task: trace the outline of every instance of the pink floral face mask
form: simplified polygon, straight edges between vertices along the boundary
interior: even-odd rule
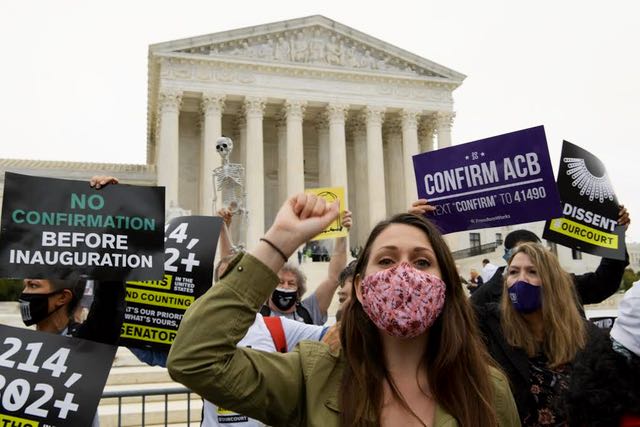
[[[444,307],[446,286],[441,279],[433,275],[414,268],[408,263],[404,262],[396,266],[374,273],[365,277],[362,282],[361,289],[363,309],[378,328],[383,330],[393,336],[404,338],[413,338],[425,332],[435,321]]]

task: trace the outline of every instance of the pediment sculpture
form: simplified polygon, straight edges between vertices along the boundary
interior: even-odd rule
[[[371,70],[427,76],[443,77],[432,71],[392,55],[380,49],[319,26],[313,26],[305,28],[285,31],[184,49],[179,52],[202,55],[213,55],[244,57],[272,62],[334,66],[362,70]]]

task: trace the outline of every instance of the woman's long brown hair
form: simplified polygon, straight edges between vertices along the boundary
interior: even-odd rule
[[[369,260],[372,244],[383,230],[393,224],[406,224],[416,228],[416,233],[425,233],[433,248],[447,289],[443,311],[430,329],[423,360],[427,373],[429,388],[436,402],[455,418],[462,427],[474,425],[490,427],[498,425],[493,403],[494,395],[489,367],[491,360],[480,337],[474,314],[462,287],[452,255],[442,236],[432,224],[422,217],[409,214],[399,214],[375,225],[356,264],[355,277],[363,277]],[[340,391],[341,426],[379,426],[383,399],[383,385],[385,380],[389,381],[393,395],[408,411],[412,412],[393,384],[384,362],[379,330],[368,317],[357,299],[354,285],[351,298],[344,310],[341,326],[341,341],[346,360]]]
[[[522,252],[527,255],[536,269],[542,283],[542,316],[545,336],[542,343],[538,343],[523,316],[515,310],[509,299],[505,278],[503,294],[501,302],[501,323],[505,338],[510,345],[521,348],[532,358],[541,350],[548,359],[550,367],[554,368],[572,361],[578,352],[585,347],[587,340],[587,335],[585,323],[578,310],[579,302],[571,276],[561,266],[556,256],[538,243],[524,243],[516,248],[508,261],[509,266],[515,255]],[[509,272],[509,267],[504,271]]]

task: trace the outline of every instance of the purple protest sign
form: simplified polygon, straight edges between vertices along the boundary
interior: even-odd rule
[[[428,217],[445,233],[523,223],[554,218],[561,214],[561,205],[551,165],[543,125],[464,144],[415,155],[413,159],[419,198],[426,198],[437,210]]]

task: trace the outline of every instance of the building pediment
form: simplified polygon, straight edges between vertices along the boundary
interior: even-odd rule
[[[441,79],[460,83],[465,77],[464,75],[322,16],[302,18],[223,32],[192,38],[157,44],[150,47],[150,53],[186,55],[200,58],[237,59],[283,65],[290,65],[360,71],[370,71],[388,74]]]

